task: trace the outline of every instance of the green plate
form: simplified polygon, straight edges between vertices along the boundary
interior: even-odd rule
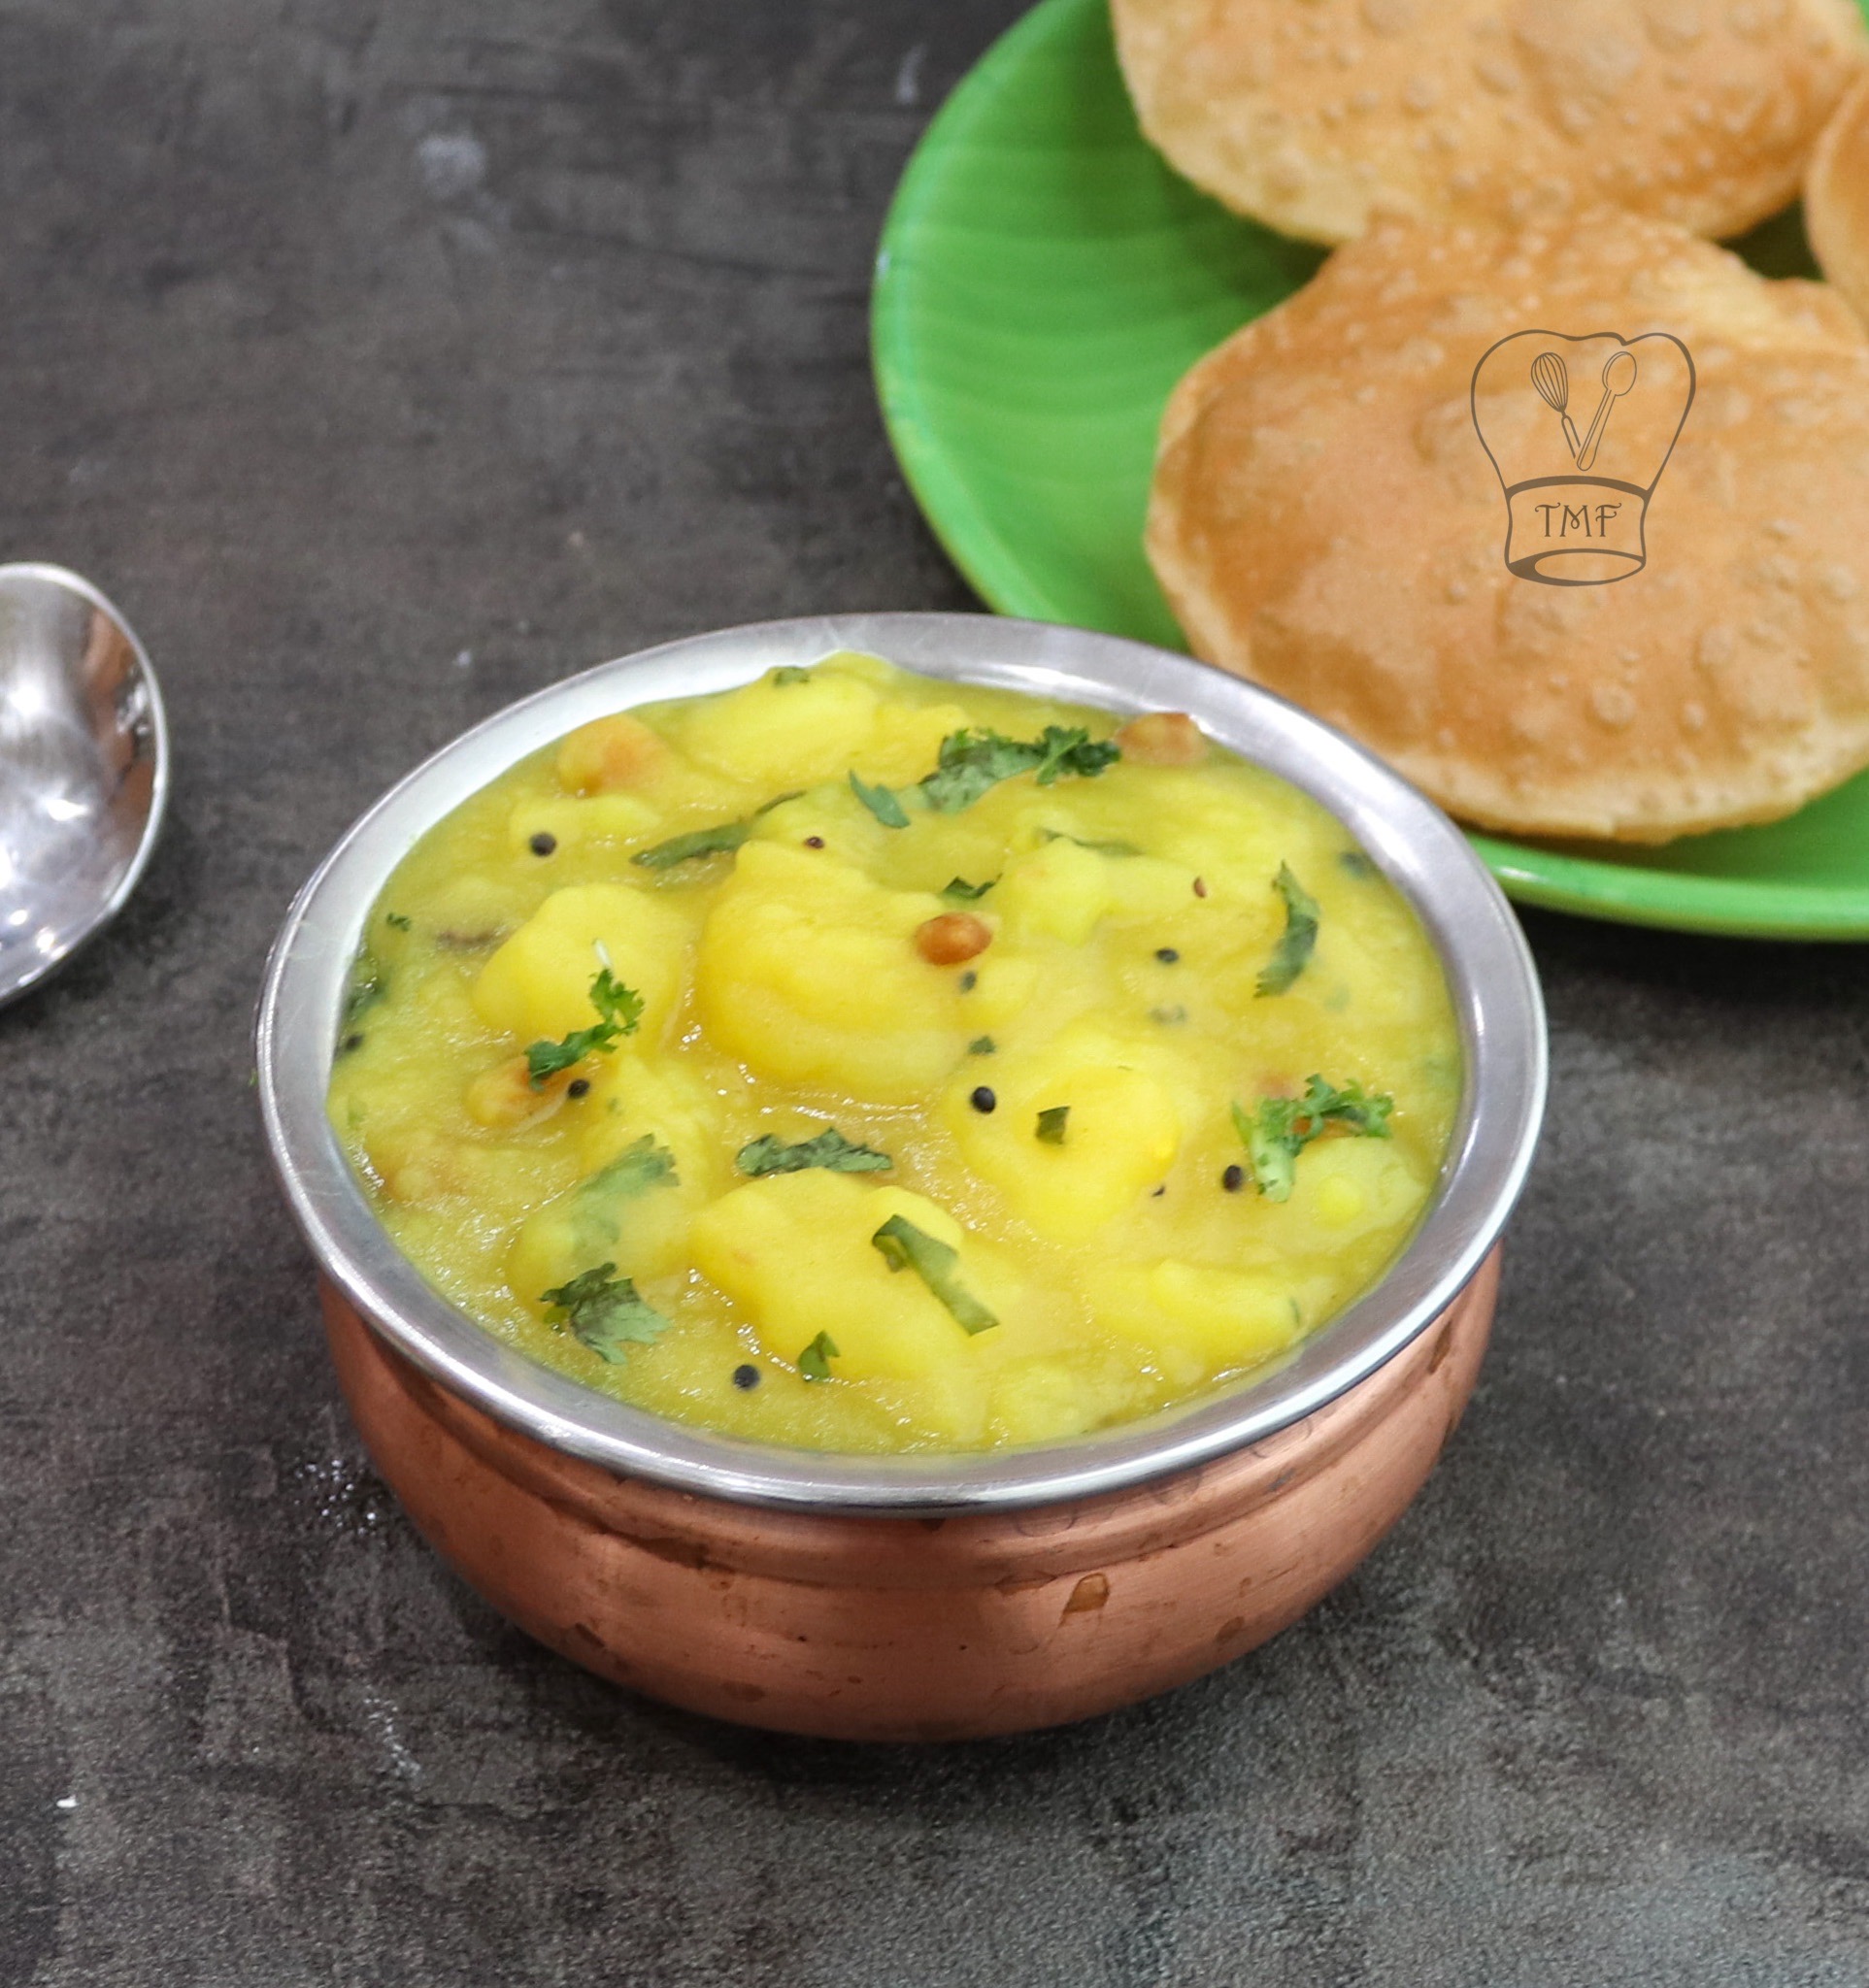
[[[1044,0],[987,51],[935,117],[903,177],[881,241],[873,311],[874,358],[884,421],[911,486],[950,555],[985,601],[1001,613],[1106,630],[1180,648],[1184,644],[1140,546],[1157,422],[1171,386],[1201,353],[1303,284],[1323,253],[1239,219],[1176,177],[1141,136],[1116,63],[1104,0]],[[1512,896],[1527,902],[1637,923],[1764,937],[1869,938],[1869,774],[1774,825],[1685,839],[1660,849],[1523,844],[1476,835],[1475,844]],[[1739,247],[1770,275],[1815,274],[1795,215],[1767,223]]]

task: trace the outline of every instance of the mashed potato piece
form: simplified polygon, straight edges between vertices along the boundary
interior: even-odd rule
[[[769,1441],[857,1453],[972,1450],[1059,1439],[1146,1414],[1279,1359],[1384,1274],[1430,1201],[1462,1086],[1455,1022],[1434,952],[1405,904],[1333,818],[1286,783],[1207,744],[1185,717],[1132,719],[913,677],[871,657],[841,653],[731,691],[602,718],[509,772],[437,826],[405,859],[371,914],[333,1067],[330,1117],[390,1233],[436,1288],[506,1342],[597,1388],[672,1418]]]

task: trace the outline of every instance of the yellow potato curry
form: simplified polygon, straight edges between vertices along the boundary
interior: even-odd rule
[[[1406,904],[1330,814],[1287,783],[1211,745],[1185,714],[1114,715],[930,679],[847,652],[731,690],[602,717],[505,774],[430,831],[403,861],[370,916],[343,1018],[328,1102],[333,1123],[389,1233],[436,1289],[513,1346],[647,1410],[750,1439],[851,1453],[960,1451],[1056,1440],[1144,1415],[1279,1359],[1384,1274],[1430,1199],[1461,1092],[1456,1028],[1436,956]]]

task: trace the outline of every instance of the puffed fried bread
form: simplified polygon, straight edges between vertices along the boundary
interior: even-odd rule
[[[1807,232],[1825,277],[1869,324],[1869,77],[1864,77],[1846,97],[1819,139],[1806,180],[1804,202]]]
[[[1869,39],[1853,0],[1112,0],[1118,57],[1145,133],[1183,174],[1231,207],[1286,233],[1334,245],[1356,237],[1378,215],[1524,223],[1611,202],[1715,238],[1738,233],[1791,201],[1818,132],[1869,55]]]
[[[1150,558],[1196,653],[1293,699],[1370,745],[1458,816],[1517,834],[1650,841],[1783,815],[1869,763],[1869,333],[1824,284],[1761,279],[1731,254],[1663,222],[1607,211],[1551,230],[1447,229],[1388,222],[1334,254],[1308,287],[1200,360],[1173,392],[1162,426],[1146,535]],[[1508,528],[1568,522],[1578,443],[1607,399],[1595,480],[1653,491],[1640,502],[1609,486],[1595,515],[1630,552],[1608,583],[1548,584],[1508,568]],[[1533,378],[1567,353],[1570,399],[1561,414]],[[1611,391],[1639,360],[1641,377],[1621,400]]]

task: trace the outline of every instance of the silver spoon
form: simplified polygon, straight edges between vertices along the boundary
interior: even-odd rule
[[[168,736],[157,681],[141,644],[113,605],[84,580],[52,565],[0,564],[0,1005],[20,995],[50,973],[120,911],[145,871],[162,817],[168,786]]]

